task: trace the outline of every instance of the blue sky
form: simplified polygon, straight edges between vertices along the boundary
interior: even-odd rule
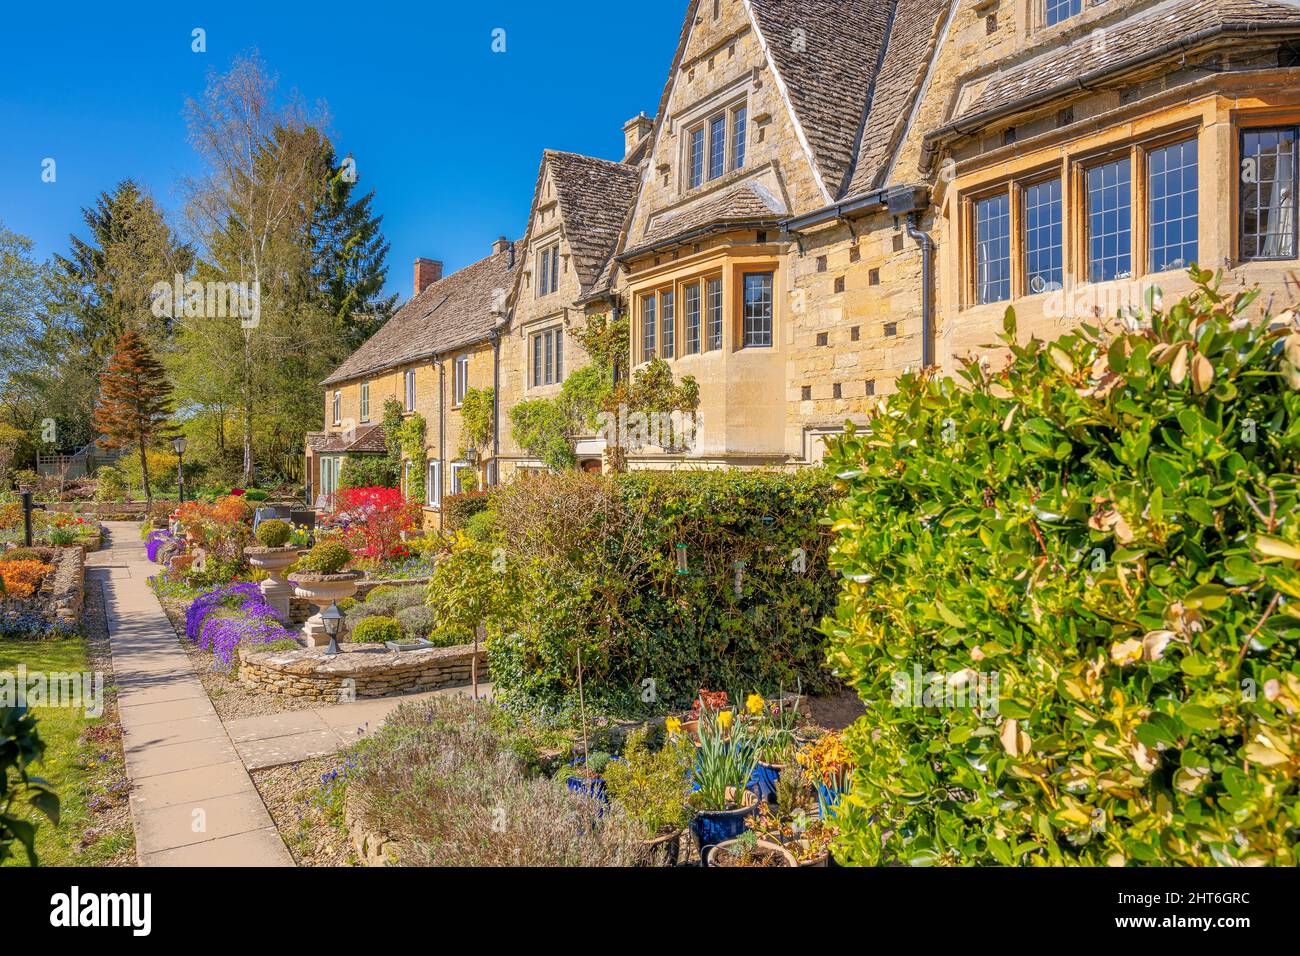
[[[542,149],[555,148],[621,160],[623,123],[641,110],[654,114],[686,10],[686,0],[590,0],[393,3],[324,0],[313,4],[257,3],[11,4],[0,40],[0,221],[33,239],[40,257],[66,250],[69,233],[85,234],[79,211],[124,177],[142,182],[180,225],[179,179],[198,171],[181,112],[186,98],[201,93],[208,69],[226,70],[235,55],[256,47],[285,90],[296,88],[307,101],[325,100],[338,153],[355,155],[363,189],[374,189],[390,250],[389,290],[409,296],[414,257],[441,258],[451,271],[484,256],[497,234],[522,235]],[[191,52],[191,30],[206,30],[207,53]],[[57,181],[41,182],[42,160],[57,161]],[[492,53],[492,32],[505,29],[506,53]]]

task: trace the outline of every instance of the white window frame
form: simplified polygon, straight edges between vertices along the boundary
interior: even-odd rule
[[[332,424],[336,426],[341,425],[341,390],[334,390],[332,398]]]
[[[370,389],[368,381],[360,384],[359,411],[359,418],[362,423],[367,423],[370,419]]]
[[[468,387],[468,364],[469,358],[466,354],[456,358],[453,367],[453,407],[460,407],[463,403]]]
[[[405,411],[412,412],[415,410],[416,398],[416,374],[414,369],[405,371]]]
[[[452,462],[450,466],[450,479],[451,493],[455,495],[463,493],[458,487],[459,475],[461,471],[467,469],[472,471],[472,466],[465,462]]]
[[[440,508],[442,499],[441,460],[430,460],[427,465],[425,479],[425,493],[426,505],[435,508]]]

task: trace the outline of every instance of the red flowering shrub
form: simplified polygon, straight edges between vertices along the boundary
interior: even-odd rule
[[[336,510],[331,522],[332,526],[339,529],[350,550],[359,557],[377,563],[400,555],[407,551],[401,537],[402,533],[414,529],[419,513],[419,505],[405,497],[399,489],[379,487],[341,489],[335,496]]]

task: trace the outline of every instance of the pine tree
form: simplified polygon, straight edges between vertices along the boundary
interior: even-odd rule
[[[386,257],[390,247],[380,232],[382,217],[371,213],[374,191],[353,199],[357,181],[356,168],[350,156],[338,164],[332,145],[326,140],[322,145],[328,177],[320,200],[314,212],[311,230],[313,276],[318,294],[338,325],[339,334],[349,353],[359,347],[393,314],[398,296],[382,296],[387,273]]]
[[[168,420],[171,410],[171,386],[160,363],[141,335],[132,328],[121,335],[107,368],[100,378],[101,386],[99,400],[95,410],[94,421],[101,434],[98,444],[106,448],[136,448],[140,457],[145,498],[151,500],[147,454],[149,448],[170,436],[173,430]]]

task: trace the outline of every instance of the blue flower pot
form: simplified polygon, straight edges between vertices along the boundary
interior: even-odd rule
[[[819,812],[824,805],[826,815],[833,819],[836,815],[836,808],[844,791],[830,787],[824,783],[818,782],[817,787],[819,798]]]
[[[728,840],[734,839],[744,833],[746,818],[756,812],[759,803],[756,802],[740,809],[721,811],[699,811],[690,823],[690,828],[697,841],[702,859],[706,855],[707,849]]]
[[[782,768],[778,765],[759,763],[751,776],[747,786],[758,798],[760,802],[766,801],[772,803],[776,803],[776,785],[781,773]]]
[[[606,784],[603,777],[587,778],[570,776],[566,780],[566,784],[569,791],[607,804],[609,800]]]

